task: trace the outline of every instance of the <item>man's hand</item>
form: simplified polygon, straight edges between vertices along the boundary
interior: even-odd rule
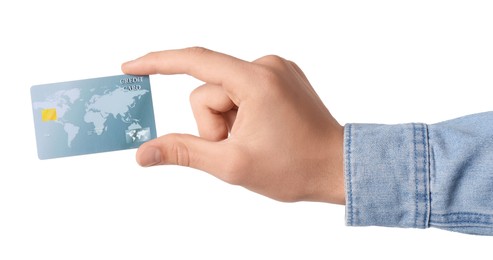
[[[306,200],[344,204],[343,149],[343,128],[331,115],[318,96],[301,70],[295,63],[276,56],[266,56],[252,62],[248,62],[223,54],[197,47],[151,53],[122,65],[123,73],[140,75],[155,74],[187,74],[206,82],[191,93],[190,100],[201,137],[179,134],[169,134],[143,144],[137,152],[137,162],[143,166],[173,164],[191,167],[205,171],[228,183],[244,186],[253,191],[280,201],[295,201]]]

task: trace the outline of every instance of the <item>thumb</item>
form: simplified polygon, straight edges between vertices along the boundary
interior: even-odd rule
[[[231,181],[229,175],[239,171],[238,167],[245,164],[240,162],[241,157],[239,149],[235,149],[227,140],[218,142],[209,141],[195,136],[184,134],[168,134],[145,143],[138,149],[136,156],[137,161],[140,165],[145,167],[157,165],[177,165],[190,167],[208,172],[217,177],[228,182]]]

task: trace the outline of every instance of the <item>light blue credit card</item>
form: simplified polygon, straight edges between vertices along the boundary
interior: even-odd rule
[[[136,148],[146,141],[156,138],[156,131],[149,76],[118,75],[114,76],[31,86],[31,93],[38,157],[42,159],[46,159],[78,155]]]

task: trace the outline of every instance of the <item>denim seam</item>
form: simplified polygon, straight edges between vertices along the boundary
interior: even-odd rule
[[[433,224],[437,225],[438,224],[472,224],[470,223],[478,224],[493,225],[493,215],[468,212],[454,212],[456,213],[436,214],[431,215],[434,217]],[[455,217],[462,218],[455,220],[450,218]],[[476,219],[480,217],[482,219]]]
[[[426,211],[424,215],[424,226],[429,228],[430,224],[431,205],[430,196],[430,168],[431,170],[430,161],[430,144],[428,138],[429,138],[428,131],[428,125],[424,124],[423,125],[423,139],[424,151],[423,155],[425,162],[424,180],[426,196],[425,197],[425,211]]]
[[[418,154],[417,147],[417,142],[416,138],[417,134],[416,128],[416,124],[412,124],[413,130],[413,137],[414,163],[414,169],[415,189],[415,206],[414,223],[414,227],[417,227],[418,215],[419,210],[418,207],[418,202],[419,204],[418,197],[418,193],[419,195],[418,188],[418,159],[417,152]]]
[[[438,214],[433,214],[437,216],[441,216],[458,215],[467,215],[480,216],[484,217],[493,218],[493,216],[488,214],[484,214],[471,212],[454,212],[450,213]]]
[[[353,125],[349,124],[348,125],[346,133],[347,134],[346,139],[346,146],[345,150],[346,158],[346,170],[345,168],[347,180],[346,178],[347,200],[346,204],[347,214],[347,224],[351,226],[353,225],[354,219],[353,213],[352,192],[352,184],[351,161],[351,156],[352,134],[352,126]]]
[[[429,163],[428,158],[427,129],[425,124],[417,124],[412,124],[413,134],[414,163],[415,199],[415,204],[414,227],[417,228],[424,228],[428,227],[428,217],[429,213],[428,206],[429,195],[428,190]]]

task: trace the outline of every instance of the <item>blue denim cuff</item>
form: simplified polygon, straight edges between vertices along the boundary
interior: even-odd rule
[[[425,228],[429,227],[430,207],[430,180],[428,132],[427,124],[378,125],[374,124],[346,124],[345,129],[344,141],[346,201],[346,224],[350,226],[386,226],[420,228]]]

